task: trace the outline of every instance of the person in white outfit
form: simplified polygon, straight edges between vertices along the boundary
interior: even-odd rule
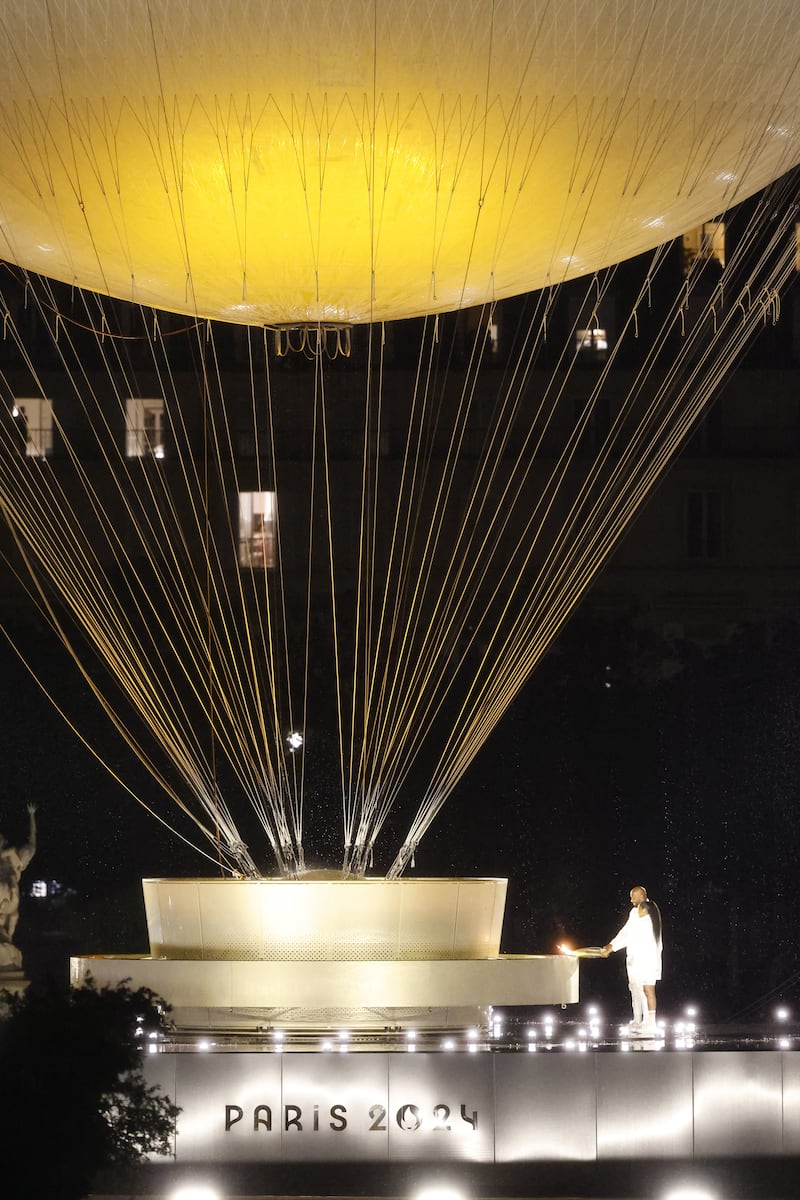
[[[657,905],[648,898],[645,887],[638,885],[630,891],[631,911],[625,924],[611,941],[602,950],[602,956],[607,957],[616,950],[626,949],[626,962],[633,1014],[633,1019],[629,1026],[632,1032],[650,1033],[656,1031],[656,984],[662,977],[662,955],[661,916]]]

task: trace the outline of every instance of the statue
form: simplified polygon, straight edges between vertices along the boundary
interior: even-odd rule
[[[29,833],[27,843],[15,849],[0,833],[0,969],[9,969],[20,972],[22,963],[21,954],[13,942],[19,914],[20,878],[34,856],[36,848],[36,806],[28,803],[27,808],[29,816]]]

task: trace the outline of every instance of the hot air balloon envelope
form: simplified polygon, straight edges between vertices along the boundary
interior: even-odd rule
[[[777,0],[720,5],[714,0],[528,0],[524,3],[436,0],[246,3],[242,0],[89,0],[61,5],[14,0],[5,8],[0,63],[0,252],[11,261],[56,279],[156,307],[243,323],[360,322],[446,310],[527,291],[619,261],[671,238],[765,185],[800,159],[797,114],[800,80],[794,61],[800,28],[800,8]]]

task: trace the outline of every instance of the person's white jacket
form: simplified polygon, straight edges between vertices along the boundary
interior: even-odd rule
[[[610,942],[613,951],[626,949],[626,964],[629,977],[647,985],[654,984],[661,979],[662,967],[662,946],[661,939],[656,939],[650,914],[640,915],[637,906],[632,906],[627,922]]]

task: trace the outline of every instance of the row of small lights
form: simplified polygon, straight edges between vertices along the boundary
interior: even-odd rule
[[[201,1184],[184,1186],[171,1194],[169,1200],[222,1200],[221,1194],[213,1188]],[[665,1193],[662,1200],[717,1200],[706,1188],[682,1185]],[[463,1195],[453,1189],[438,1188],[421,1190],[414,1200],[466,1200]],[[684,1043],[689,1046],[694,1044],[692,1036],[696,1028],[695,1021],[677,1022],[674,1026],[674,1031],[682,1036],[676,1042],[676,1046]],[[338,1044],[332,1041],[322,1042],[322,1050],[348,1050],[349,1032],[343,1031],[338,1034]],[[596,1008],[591,1007],[587,1010],[589,1018],[589,1035],[600,1034],[599,1014]],[[466,1034],[469,1051],[477,1051],[479,1032],[472,1028]],[[557,1023],[549,1013],[543,1019],[545,1036],[550,1038]],[[528,1051],[537,1050],[538,1034],[535,1029],[528,1029]],[[407,1031],[406,1036],[406,1048],[410,1053],[416,1050],[416,1031]],[[778,1022],[785,1023],[791,1017],[788,1008],[778,1008],[773,1015]],[[581,1052],[586,1050],[587,1030],[579,1029],[577,1047]],[[276,1052],[283,1049],[284,1033],[275,1030],[273,1037]],[[502,1022],[496,1019],[492,1025],[492,1037],[502,1037]],[[442,1050],[455,1050],[455,1043],[451,1038],[442,1042]],[[213,1044],[204,1040],[197,1043],[197,1050],[210,1050]],[[155,1052],[157,1035],[150,1033],[150,1053]],[[666,1027],[664,1022],[659,1022],[656,1037],[663,1037]],[[697,1010],[690,1006],[684,1012],[690,1018],[697,1015]],[[570,1039],[563,1044],[565,1049],[575,1049],[576,1043]],[[778,1044],[783,1048],[788,1048],[791,1040],[783,1037]],[[624,1051],[630,1050],[630,1044],[624,1040],[620,1047]]]
[[[201,1184],[182,1186],[176,1191],[170,1193],[169,1200],[223,1200],[222,1194],[214,1188]],[[665,1191],[661,1200],[716,1200],[715,1195],[703,1187],[682,1184]],[[459,1190],[451,1187],[438,1186],[420,1189],[412,1200],[467,1200],[465,1194]]]
[[[576,1029],[576,1038],[568,1038],[562,1044],[564,1049],[585,1052],[589,1043],[596,1045],[602,1034],[601,1017],[596,1007],[590,1006],[587,1010],[587,1026]],[[556,1026],[560,1022],[547,1012],[542,1019],[543,1036],[540,1040],[537,1028],[529,1027],[526,1035],[528,1052],[536,1052],[540,1045],[551,1050]],[[672,1027],[675,1037],[675,1049],[694,1048],[697,1026],[693,1019],[676,1021]],[[350,1035],[349,1031],[340,1031],[335,1040],[327,1039],[319,1044],[323,1052],[349,1052]],[[485,1041],[481,1044],[481,1032],[474,1027],[465,1032],[467,1052],[475,1053],[482,1048],[489,1048]],[[495,1042],[502,1039],[504,1031],[502,1019],[494,1018],[489,1036]],[[664,1020],[658,1022],[649,1040],[661,1041],[666,1037],[668,1025]],[[417,1032],[409,1029],[405,1034],[406,1051],[412,1053],[417,1051]],[[274,1053],[283,1052],[285,1036],[282,1031],[272,1031]],[[622,1051],[629,1051],[631,1031],[624,1025],[619,1028]],[[790,1019],[790,1011],[782,1006],[773,1012],[775,1020],[783,1024]],[[149,1033],[148,1052],[153,1054],[158,1052],[158,1033]],[[448,1052],[458,1048],[454,1038],[446,1038],[439,1044],[442,1050]],[[196,1050],[207,1053],[216,1044],[202,1038],[196,1044]],[[790,1037],[783,1037],[777,1042],[780,1049],[789,1049],[793,1043]],[[697,1017],[697,1008],[689,1005],[685,1010],[686,1018]],[[140,1027],[136,1036],[144,1035]]]
[[[775,1019],[783,1023],[789,1020],[790,1016],[788,1008],[782,1007],[775,1010]],[[782,1049],[789,1049],[791,1046],[791,1039],[787,1037],[779,1038],[778,1046]]]

